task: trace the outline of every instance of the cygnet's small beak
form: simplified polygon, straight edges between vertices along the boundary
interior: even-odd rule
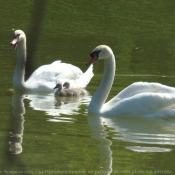
[[[57,88],[57,84],[56,86],[52,89],[56,89]]]

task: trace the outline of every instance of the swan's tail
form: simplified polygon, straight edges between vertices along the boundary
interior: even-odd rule
[[[75,82],[73,83],[71,83],[71,87],[75,87],[86,88],[86,86],[87,86],[94,75],[93,70],[93,64],[85,71],[87,72],[85,72],[81,75],[79,79],[75,80]]]
[[[90,65],[90,66],[83,75],[85,75],[86,74],[89,78],[89,82],[94,75],[93,70],[93,64]]]

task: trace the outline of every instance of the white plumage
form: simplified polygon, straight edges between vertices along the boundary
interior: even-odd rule
[[[113,52],[109,47],[104,45],[100,45],[94,49],[92,53],[90,54],[92,58],[88,61],[87,65],[89,65],[96,60],[100,59],[104,59],[104,75],[100,85],[93,97],[90,103],[88,108],[88,112],[92,114],[96,114],[104,116],[140,116],[144,117],[165,116],[175,116],[175,88],[160,84],[161,83],[154,83],[140,82],[134,83],[129,86],[123,90],[117,95],[109,101],[105,103],[113,83],[114,78],[115,74],[115,58]]]
[[[14,33],[14,38],[11,44],[15,50],[17,47],[17,62],[14,73],[13,80],[13,85],[15,89],[19,90],[23,90],[44,91],[52,91],[58,81],[64,83],[65,81],[69,82],[71,87],[78,87],[85,88],[90,81],[94,74],[93,73],[93,66],[91,67],[84,73],[77,67],[73,65],[65,63],[61,63],[61,61],[59,60],[47,65],[44,65],[35,70],[26,82],[24,80],[25,73],[26,53],[26,37],[24,32],[20,30],[16,30]]]

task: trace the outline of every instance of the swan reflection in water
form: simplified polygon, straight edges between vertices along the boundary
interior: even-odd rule
[[[112,168],[113,160],[111,145],[112,145],[112,140],[121,140],[123,141],[132,143],[132,146],[126,146],[125,148],[135,152],[171,152],[171,146],[175,144],[175,118],[171,118],[167,117],[163,118],[152,118],[130,117],[108,117],[93,115],[88,115],[88,124],[90,125],[92,132],[92,137],[100,142],[98,146],[101,156],[102,163],[101,168],[101,174],[109,175],[114,169]],[[109,137],[109,135],[111,136],[111,132],[113,136]]]
[[[24,120],[25,108],[23,100],[24,100],[24,94],[14,93],[12,99],[12,104],[13,110],[12,109],[13,118],[13,128],[11,133],[10,131],[10,136],[9,147],[10,145],[9,151],[13,154],[20,154],[22,151],[22,142],[23,138],[24,124]]]
[[[72,122],[75,120],[74,119],[70,117],[65,117],[61,115],[65,115],[69,116],[79,113],[80,105],[86,104],[86,106],[89,102],[91,98],[88,94],[88,96],[78,97],[54,97],[53,93],[48,94],[44,93],[35,94],[30,93],[24,94],[25,93],[14,92],[13,94],[12,101],[12,105],[13,109],[12,112],[14,121],[13,124],[13,130],[10,134],[10,139],[9,144],[10,148],[9,149],[11,153],[16,154],[20,154],[22,151],[22,145],[24,126],[24,121],[25,110],[24,99],[26,99],[30,100],[29,105],[31,107],[35,110],[45,111],[48,116],[52,116],[47,119],[47,121],[54,122]],[[87,110],[83,112],[87,113]]]
[[[48,118],[48,121],[59,122],[70,122],[74,119],[68,117],[64,117],[61,115],[67,115],[69,116],[75,114],[79,114],[80,106],[83,105],[88,105],[91,99],[91,96],[89,95],[85,96],[71,97],[64,97],[54,96],[53,93],[48,94],[44,93],[41,93],[37,94],[26,94],[25,100],[26,99],[30,100],[29,105],[31,107],[35,110],[45,111],[47,115],[52,116],[51,118]],[[87,113],[87,111],[83,111],[86,113]]]
[[[156,118],[122,117],[108,117],[93,115],[95,116],[89,115],[87,117],[92,133],[93,131],[92,137],[100,142],[98,146],[99,151],[101,156],[102,168],[101,170],[105,171],[100,174],[110,174],[113,170],[112,166],[113,162],[112,151],[111,146],[114,139],[121,140],[127,142],[131,142],[133,146],[126,146],[126,149],[139,152],[164,152],[171,151],[171,145],[175,145],[175,119],[168,117],[160,118]],[[29,106],[36,110],[45,111],[48,116],[52,116],[47,121],[66,122],[73,122],[73,119],[68,115],[77,114],[80,108],[82,114],[82,108],[79,106],[83,104],[88,104],[91,98],[89,95],[85,98],[59,98],[61,97],[56,98],[51,94],[24,94],[14,93],[12,101],[14,121],[14,129],[12,135],[13,141],[10,142],[10,149],[12,153],[18,154],[22,152],[22,142],[24,126],[24,116],[25,112],[24,99],[30,99]],[[113,132],[112,137],[107,137],[109,136],[109,132]],[[61,117],[63,113],[67,117]],[[84,114],[88,113],[85,109]],[[111,128],[111,131],[108,129]]]

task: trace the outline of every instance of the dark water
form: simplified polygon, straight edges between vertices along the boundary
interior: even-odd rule
[[[174,65],[175,51],[175,36],[174,32],[175,24],[174,20],[175,16],[174,10],[175,2],[171,1],[150,1],[146,0],[140,1],[135,0],[131,1],[120,0],[116,1],[108,0],[96,1],[74,0],[45,1],[47,0],[27,1],[18,0],[14,1],[5,0],[0,3],[1,32],[0,47],[0,75],[0,104],[1,124],[0,135],[1,139],[0,148],[0,173],[23,174],[124,174],[174,174],[175,122],[174,118],[159,119],[119,118],[108,118],[87,116],[87,106],[101,79],[103,71],[103,62],[95,62],[94,67],[95,75],[87,88],[90,93],[89,97],[76,99],[64,98],[54,98],[53,93],[43,94],[28,94],[14,93],[12,85],[13,72],[16,62],[16,52],[11,50],[9,43],[12,39],[13,31],[21,28],[27,35],[28,62],[26,78],[38,67],[44,64],[48,64],[58,59],[64,62],[76,65],[84,71],[88,68],[84,65],[89,58],[89,54],[97,45],[104,44],[109,45],[113,50],[116,56],[117,71],[114,84],[109,95],[109,99],[133,82],[141,81],[158,82],[175,87],[174,77],[175,73]]]

